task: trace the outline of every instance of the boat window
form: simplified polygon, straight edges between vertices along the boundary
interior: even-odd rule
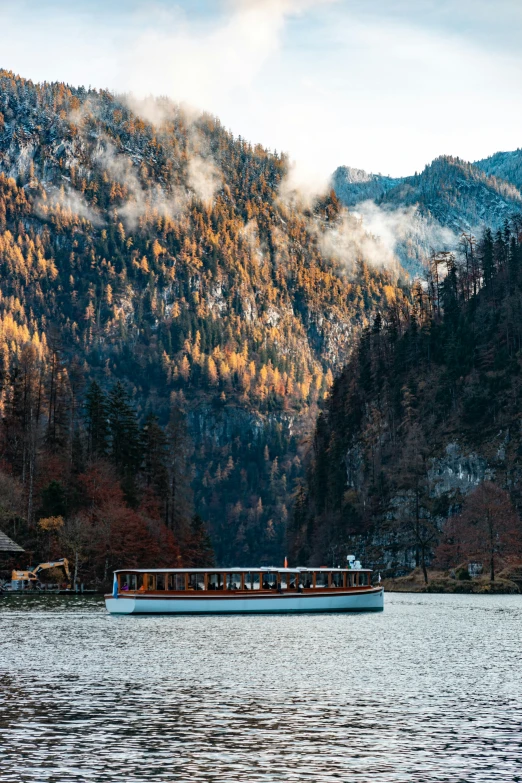
[[[273,590],[277,589],[277,574],[272,572],[270,573],[262,573],[263,583],[263,589],[267,590],[268,589],[273,589]]]
[[[165,574],[159,574],[157,575],[156,576],[156,590],[160,591],[161,590],[165,590]]]
[[[279,576],[279,582],[281,589],[287,589],[288,585],[288,576],[290,576],[286,573],[280,573]]]
[[[120,591],[137,591],[137,574],[120,574]]]
[[[311,588],[313,585],[313,574],[310,572],[301,572],[299,575],[299,584],[304,588]]]
[[[328,587],[328,572],[324,571],[317,571],[316,574],[316,588],[324,588]]]
[[[185,574],[168,574],[168,590],[173,591],[178,591],[185,590]]]
[[[231,574],[226,574],[226,584],[228,590],[241,590],[241,573],[233,573]]]
[[[155,590],[156,579],[156,575],[150,574],[145,575],[147,576],[146,587],[147,591],[151,591]]]
[[[355,586],[355,573],[351,572],[347,574],[347,584],[350,588],[351,587]]]
[[[368,574],[366,573],[360,573],[359,578],[359,584],[362,585],[367,586],[368,584]]]
[[[287,577],[287,581],[288,589],[293,590],[297,589],[297,574],[293,573],[294,574],[288,574]]]
[[[204,574],[200,573],[193,573],[189,575],[189,589],[196,590],[204,590],[205,588]]]
[[[343,586],[343,573],[341,572],[333,572],[332,575],[332,587],[342,588]]]
[[[208,590],[223,590],[223,573],[209,573],[208,576]]]
[[[245,580],[244,584],[246,589],[251,590],[260,590],[260,574],[257,572],[250,572],[245,574]]]
[[[141,573],[137,573],[139,574],[136,574],[136,587],[135,589],[139,591],[143,591],[145,589],[144,586],[144,579],[145,575]]]

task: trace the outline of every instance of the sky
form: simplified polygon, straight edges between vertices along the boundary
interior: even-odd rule
[[[289,153],[296,164],[296,184],[325,181],[338,165],[348,165],[392,176],[408,175],[420,170],[437,155],[452,154],[470,161],[522,146],[522,49],[519,38],[522,22],[521,0],[370,0],[81,0],[0,0],[0,66],[35,81],[56,81],[134,93],[138,96],[163,95],[217,115],[226,127],[254,143]]]

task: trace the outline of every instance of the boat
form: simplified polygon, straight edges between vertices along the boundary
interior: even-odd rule
[[[381,611],[384,605],[383,588],[379,585],[372,585],[372,570],[363,568],[356,562],[357,567],[343,568],[290,568],[286,567],[182,569],[125,569],[114,571],[113,593],[105,595],[106,608],[112,614],[256,614],[354,612]]]

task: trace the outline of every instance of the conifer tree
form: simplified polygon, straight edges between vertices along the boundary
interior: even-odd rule
[[[484,232],[480,247],[482,270],[484,279],[484,283],[487,287],[491,283],[494,272],[494,244],[491,229],[487,228]]]
[[[137,475],[141,462],[141,448],[140,433],[135,410],[130,403],[128,395],[122,383],[118,381],[110,392],[108,408],[111,443],[110,452],[110,458],[122,478],[122,483],[127,499],[134,505],[137,501]]]
[[[167,437],[154,414],[149,413],[143,425],[141,436],[141,446],[143,457],[143,471],[146,485],[154,490],[160,500],[165,504],[169,481],[167,465],[168,458]]]
[[[65,517],[67,510],[67,502],[66,493],[63,484],[56,480],[52,480],[47,486],[43,488],[41,495],[42,501],[40,512],[40,517]]]
[[[86,396],[86,417],[88,441],[88,454],[90,458],[104,457],[108,456],[110,431],[109,428],[109,414],[108,401],[100,386],[93,379]]]
[[[167,527],[173,531],[180,542],[187,540],[189,533],[189,528],[193,505],[193,494],[191,484],[192,477],[190,464],[193,448],[187,425],[185,413],[177,402],[172,405],[170,419],[167,429],[168,459],[167,467],[168,477],[168,486],[165,519]]]
[[[215,566],[215,555],[212,543],[205,524],[202,518],[197,513],[191,518],[190,529],[190,536],[188,544],[189,554],[191,562],[191,566],[197,568],[205,568]]]

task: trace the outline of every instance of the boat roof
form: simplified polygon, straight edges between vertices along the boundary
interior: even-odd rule
[[[303,567],[287,568],[275,566],[245,567],[222,568],[218,567],[200,568],[153,568],[149,569],[133,568],[118,569],[113,573],[142,573],[146,574],[163,573],[227,573],[250,572],[257,573],[262,572],[293,573],[326,571],[331,572],[370,571],[373,569],[358,568],[360,569],[320,566],[322,567]]]

